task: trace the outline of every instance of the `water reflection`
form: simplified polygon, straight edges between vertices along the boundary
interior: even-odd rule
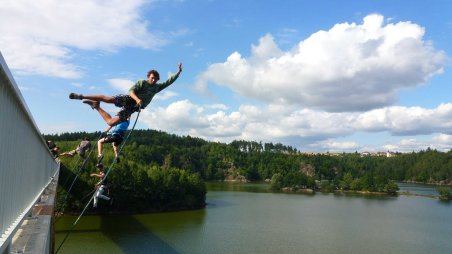
[[[130,254],[141,253],[164,253],[174,254],[179,253],[174,249],[151,230],[140,222],[133,216],[123,216],[119,217],[115,216],[108,216],[106,217],[101,217],[101,224],[100,231],[114,243],[119,247],[122,253]]]
[[[238,182],[208,182],[207,184],[206,182],[207,189],[210,191],[230,191],[235,192],[233,191],[250,192],[260,192],[264,193],[266,192],[270,192],[270,184],[263,182],[244,183]]]
[[[404,195],[394,196],[380,196],[349,193],[318,193],[314,195],[284,194],[269,191],[269,184],[243,183],[208,183],[207,208],[202,210],[125,216],[89,216],[82,218],[74,233],[70,236],[61,253],[214,253],[327,253],[376,253],[451,253],[452,243],[449,237],[452,233],[452,228],[445,222],[452,221],[451,202],[443,202],[430,198]],[[65,229],[70,228],[73,219],[57,228],[57,237],[61,240]]]
[[[205,209],[192,211],[160,213],[133,215],[115,215],[93,216],[86,216],[81,219],[74,230],[70,234],[67,240],[61,248],[60,253],[124,253],[128,254],[143,253],[171,253],[169,254],[181,253],[173,245],[172,241],[168,241],[165,232],[176,232],[186,228],[198,227],[204,223],[205,213]],[[56,224],[56,242],[55,246],[58,246],[70,228],[75,218],[74,216],[65,216]],[[86,249],[85,246],[91,246]]]
[[[399,192],[407,192],[415,194],[425,195],[438,196],[438,194],[435,188],[437,187],[434,185],[421,184],[405,183],[397,183],[399,187]]]
[[[397,196],[396,195],[376,194],[370,194],[364,193],[366,194],[351,192],[336,192],[333,194],[335,198],[352,198],[370,200],[376,200],[393,201],[397,200]]]

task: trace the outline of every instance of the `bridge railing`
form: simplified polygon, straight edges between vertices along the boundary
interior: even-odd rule
[[[24,219],[30,212],[33,206],[37,201],[46,187],[56,175],[59,169],[59,162],[54,160],[21,94],[19,89],[12,76],[1,53],[0,54],[0,155],[0,253],[6,253],[10,247],[12,238]]]

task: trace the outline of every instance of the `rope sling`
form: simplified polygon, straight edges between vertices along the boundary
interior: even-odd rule
[[[59,209],[55,212],[56,215],[61,214],[64,212],[65,206],[67,202],[68,197],[76,181],[77,180],[90,157],[95,147],[95,145],[93,145],[88,154],[84,159],[79,169],[70,186],[66,194],[62,204]],[[96,143],[100,140],[105,132],[101,132],[98,138],[97,139]],[[68,177],[65,182],[62,186],[65,186],[69,179],[69,177]],[[76,163],[76,165],[77,165],[82,157],[80,157]],[[59,219],[58,217],[57,220]]]
[[[123,148],[124,147],[135,128],[137,122],[141,112],[141,108],[138,112],[136,119],[132,127],[127,136],[122,143],[118,151],[117,155],[109,167],[106,173],[101,182],[99,182],[98,186],[95,190],[94,194],[91,197],[78,217],[74,222],[71,227],[66,234],[64,238],[55,253],[56,254],[57,254],[65,242],[68,238],[70,234],[73,230],[80,219],[86,211],[90,204],[93,200],[95,196],[97,191],[103,183],[108,176],[113,167],[117,160],[117,156],[119,156]]]

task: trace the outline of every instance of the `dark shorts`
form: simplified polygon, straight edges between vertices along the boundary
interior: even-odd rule
[[[112,143],[116,146],[117,146],[123,141],[123,137],[118,135],[113,135],[109,134],[104,138],[104,142],[107,143]]]
[[[134,100],[128,95],[126,95],[120,94],[113,97],[115,98],[114,105],[118,107],[121,107],[121,110],[115,115],[119,116],[120,120],[123,121],[129,118],[133,113],[138,111],[139,108]]]
[[[75,153],[78,153],[81,157],[85,157],[85,154],[86,152],[89,148],[82,149],[78,148],[76,150],[75,148]]]

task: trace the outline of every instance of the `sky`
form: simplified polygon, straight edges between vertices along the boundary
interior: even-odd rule
[[[3,0],[0,6],[0,50],[41,132],[45,134],[104,130],[108,127],[95,110],[77,100],[68,100],[69,93],[116,95],[125,94],[136,81],[145,79],[148,69],[159,70],[162,82],[177,71],[178,62],[183,64],[183,71],[177,81],[157,95],[140,115],[136,128],[158,130],[177,135],[199,137],[207,140],[228,143],[234,140],[281,143],[305,152],[362,152],[367,151],[416,152],[429,148],[448,152],[452,145],[452,69],[450,57],[452,53],[452,2],[448,0],[418,0],[404,1],[382,0],[314,1],[298,0],[70,0]],[[101,107],[114,116],[120,108],[102,102]]]

